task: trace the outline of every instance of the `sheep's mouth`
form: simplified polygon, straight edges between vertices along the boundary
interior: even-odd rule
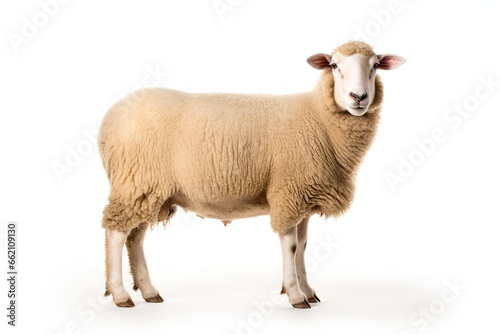
[[[356,116],[363,116],[366,112],[368,108],[368,106],[363,107],[361,106],[352,106],[354,107],[349,106],[348,105],[347,110],[351,115]]]

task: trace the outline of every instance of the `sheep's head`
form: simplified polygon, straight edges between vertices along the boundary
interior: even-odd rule
[[[370,106],[374,101],[376,93],[375,81],[377,70],[389,70],[397,68],[405,62],[404,58],[391,54],[385,54],[377,55],[369,45],[363,42],[356,41],[352,41],[342,45],[335,49],[331,55],[321,53],[313,55],[307,59],[308,63],[314,68],[323,70],[326,69],[333,71],[334,83],[334,99],[336,103],[341,109],[346,111],[355,116],[362,116],[367,112]]]

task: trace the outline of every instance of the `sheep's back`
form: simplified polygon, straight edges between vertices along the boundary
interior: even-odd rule
[[[223,201],[231,198],[261,196],[269,181],[269,175],[275,148],[273,142],[280,131],[282,109],[274,96],[258,95],[215,94],[191,94],[165,89],[148,89],[130,95],[113,106],[106,116],[102,124],[99,138],[101,155],[111,181],[133,179],[145,192],[153,185],[167,187],[166,192],[180,192],[196,201]]]

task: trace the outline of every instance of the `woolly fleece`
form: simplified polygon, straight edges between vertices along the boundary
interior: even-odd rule
[[[365,115],[357,117],[338,109],[333,97],[334,78],[330,69],[322,70],[318,84],[313,91],[291,95],[195,94],[162,88],[145,89],[131,94],[114,105],[105,116],[101,126],[98,140],[100,153],[110,184],[109,202],[103,212],[102,227],[128,232],[142,223],[166,222],[174,215],[176,206],[180,206],[201,216],[229,221],[235,219],[270,214],[272,230],[282,234],[311,214],[320,213],[330,216],[339,216],[349,207],[354,195],[356,171],[372,142],[376,132],[383,95],[382,83],[377,74],[375,99]],[[347,55],[354,53],[373,54],[373,50],[367,45],[359,42],[349,42],[335,49]]]

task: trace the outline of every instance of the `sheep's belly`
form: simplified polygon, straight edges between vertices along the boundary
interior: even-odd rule
[[[202,217],[223,220],[229,220],[247,218],[269,214],[269,206],[265,197],[261,197],[248,199],[238,199],[227,201],[217,200],[206,202],[201,202],[195,201],[184,196],[174,196],[172,204],[178,205],[187,211],[191,211]]]
[[[208,218],[224,220],[230,220],[246,218],[269,214],[269,208],[268,204],[242,203],[237,204],[233,203],[193,203],[193,205],[181,206],[186,210],[195,212],[199,216]]]

